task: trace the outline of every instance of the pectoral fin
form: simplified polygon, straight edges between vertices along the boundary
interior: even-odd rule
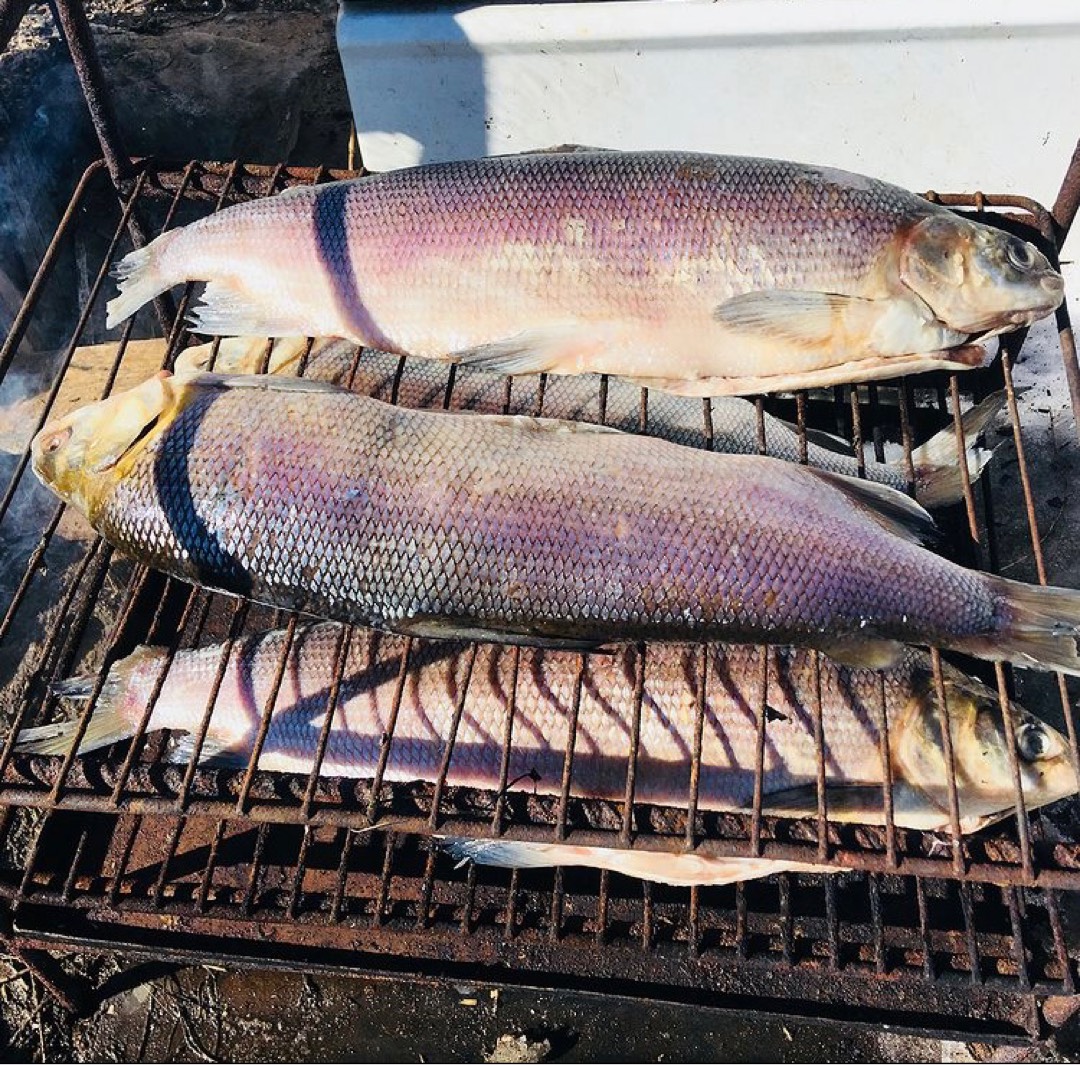
[[[852,782],[827,784],[825,790],[826,816],[832,820],[871,823],[882,820],[884,808],[883,786],[879,783]],[[762,805],[763,812],[770,815],[798,818],[818,816],[818,792],[816,784],[811,783],[765,795]]]
[[[830,341],[851,325],[852,317],[865,318],[868,326],[875,322],[881,311],[876,301],[823,292],[805,291],[764,290],[742,294],[726,301],[715,309],[714,316],[717,321],[737,331],[776,337],[801,345],[819,345]]]
[[[879,781],[830,782],[825,789],[826,818],[836,822],[880,825],[885,823],[885,800],[883,784]],[[897,826],[925,831],[938,831],[949,828],[949,813],[922,790],[901,779],[894,779],[891,795],[894,822]],[[818,799],[816,783],[804,785],[768,794],[763,798],[763,811],[766,815],[796,818],[816,817],[818,813]],[[968,833],[991,823],[1004,815],[991,814],[971,816],[961,820],[961,832]]]

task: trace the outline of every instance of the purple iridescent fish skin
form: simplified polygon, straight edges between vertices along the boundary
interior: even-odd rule
[[[896,652],[894,641],[941,645],[993,658],[1079,670],[1080,592],[1023,585],[962,568],[918,544],[932,526],[922,508],[890,489],[758,456],[722,455],[580,423],[401,409],[327,385],[273,377],[197,377],[153,380],[51,424],[34,439],[34,469],[44,482],[83,511],[106,539],[142,561],[181,578],[315,615],[420,635],[475,636],[523,642],[721,639],[809,644],[877,661]]]
[[[109,323],[116,324],[160,291],[189,279],[209,282],[192,320],[200,333],[341,336],[394,353],[463,361],[511,372],[611,373],[687,394],[718,395],[869,379],[935,367],[969,368],[987,361],[979,340],[1048,314],[1062,300],[1063,283],[1040,252],[1014,237],[972,222],[887,183],[833,169],[774,160],[676,153],[599,151],[511,156],[424,166],[342,183],[303,188],[233,207],[159,238],[120,264],[121,294],[109,304]]]

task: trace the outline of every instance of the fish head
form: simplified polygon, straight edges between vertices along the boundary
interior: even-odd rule
[[[1009,737],[998,693],[946,666],[944,688],[948,716],[961,827],[967,833],[1008,815],[1015,810],[1016,799]],[[908,795],[918,795],[925,806],[923,828],[948,829],[950,821],[949,765],[943,737],[943,718],[937,686],[931,676],[927,676],[919,694],[913,697],[893,748],[893,779],[906,787]],[[1065,736],[1026,710],[1009,701],[1007,708],[1015,737],[1016,761],[1027,810],[1076,794],[1080,787]]]
[[[1013,235],[942,210],[927,216],[909,231],[898,263],[902,283],[925,303],[937,321],[952,331],[969,335],[969,342],[1028,325],[1053,311],[1064,298],[1064,280],[1037,248]]]
[[[90,404],[46,424],[34,438],[31,445],[32,468],[39,479],[57,495],[93,520],[98,504],[166,413],[176,406],[175,378],[163,371],[137,387]]]

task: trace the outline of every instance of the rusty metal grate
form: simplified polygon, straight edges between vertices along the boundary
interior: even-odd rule
[[[144,641],[176,650],[284,624],[294,631],[297,619],[191,588],[124,561],[97,538],[80,539],[64,506],[36,491],[24,451],[2,470],[0,531],[10,586],[0,586],[0,702],[0,821],[7,864],[0,881],[14,940],[32,947],[59,941],[160,944],[161,929],[171,930],[173,950],[220,958],[226,953],[311,964],[342,964],[345,951],[361,951],[370,966],[483,973],[511,963],[517,980],[556,980],[690,1001],[743,994],[828,1015],[854,1003],[931,1028],[1037,1035],[1043,1030],[1037,1000],[1076,989],[1072,911],[1080,881],[1076,802],[1029,815],[1017,787],[1016,817],[974,837],[961,837],[954,802],[953,830],[941,836],[899,829],[890,818],[881,831],[832,823],[821,794],[817,818],[797,823],[766,816],[704,813],[692,794],[682,809],[635,803],[632,758],[622,803],[570,798],[577,701],[567,707],[566,757],[561,795],[467,789],[447,785],[456,723],[447,736],[442,777],[433,785],[392,783],[269,773],[255,768],[269,714],[246,770],[211,770],[164,762],[162,744],[143,727],[132,742],[86,759],[67,756],[29,758],[12,753],[18,728],[58,713],[48,685],[90,662],[98,681],[82,719],[85,728],[110,663]],[[108,269],[126,250],[129,230],[159,231],[234,202],[352,174],[303,167],[143,162],[119,199],[102,162],[87,169],[0,354],[0,383],[38,369],[22,338],[62,283],[62,264],[76,244],[94,251],[72,337],[43,382],[48,394],[39,425],[76,372],[72,357],[85,336],[100,334]],[[944,517],[954,553],[975,565],[996,569],[1001,515],[1007,507],[1023,509],[1038,579],[1047,580],[1011,367],[1022,338],[1013,337],[999,362],[984,372],[757,400],[758,410],[779,413],[798,425],[804,449],[812,427],[844,435],[862,456],[862,441],[899,441],[911,480],[913,440],[958,420],[964,407],[999,387],[1006,388],[1015,452],[1017,498],[999,498],[990,483],[965,484],[964,505]],[[458,870],[423,839],[435,832],[807,861],[860,870],[840,877],[791,875],[731,888],[680,889],[645,886],[605,872]],[[1032,200],[978,195],[937,198],[1022,234],[1053,254],[1054,221]],[[190,287],[176,312],[168,303],[124,326],[113,360],[84,399],[96,399],[124,381],[134,328],[165,328],[170,363],[190,339],[180,324]],[[1078,737],[1063,678],[1032,709],[1063,722],[1076,761]],[[1058,311],[1058,338],[1075,410],[1080,410],[1080,378],[1065,306]],[[1005,699],[1012,690],[1012,673],[999,666],[983,674]],[[445,390],[426,399],[432,406],[459,406],[452,372]],[[410,640],[400,666],[405,678],[424,643]],[[397,400],[410,368],[403,358],[387,398]],[[701,446],[711,445],[710,407],[702,403]],[[608,386],[599,381],[597,403],[604,412]],[[646,429],[648,393],[642,389],[640,419]],[[640,729],[640,683],[632,726]]]
[[[427,846],[418,836],[379,832],[361,839],[347,829],[261,823],[245,818],[89,815],[59,810],[45,817],[32,867],[0,875],[0,894],[14,907],[18,941],[40,949],[65,944],[113,945],[191,961],[221,961],[223,937],[234,954],[253,963],[436,975],[446,978],[587,989],[685,1002],[842,1017],[858,1004],[867,1023],[895,1023],[981,1038],[1039,1036],[1046,1031],[1038,1004],[1048,996],[1073,994],[1076,979],[1062,937],[1057,893],[899,875],[849,874],[840,879],[792,873],[733,887],[686,890],[646,884],[593,871],[458,869],[440,877],[432,893],[424,893]],[[2,826],[14,831],[17,814]]]

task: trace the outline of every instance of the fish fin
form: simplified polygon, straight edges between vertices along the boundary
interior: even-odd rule
[[[92,674],[84,674],[51,683],[49,687],[49,692],[61,700],[80,701],[90,698],[97,678]]]
[[[814,647],[835,661],[852,668],[878,670],[890,668],[899,662],[905,651],[905,645],[897,641],[881,638],[852,637],[831,639],[823,638],[812,643]]]
[[[1025,667],[1059,671],[1080,677],[1080,590],[1028,584],[986,574],[984,578],[996,602],[997,631],[982,635],[958,638],[947,645],[952,649],[991,660],[1007,661]]]
[[[110,671],[79,746],[81,755],[129,738],[134,734],[136,725],[123,713],[122,692],[125,681]],[[39,755],[66,755],[70,747],[80,723],[78,717],[70,720],[25,728],[20,731],[15,746],[16,753]],[[50,690],[61,698],[80,701],[88,700],[96,684],[96,676],[88,675],[71,678],[50,686]]]
[[[635,384],[683,396],[707,396],[752,395],[813,388],[825,388],[840,384],[852,384],[938,370],[958,371],[991,365],[995,357],[985,344],[969,344],[958,347],[908,355],[871,356],[810,370],[763,376],[682,378],[634,377]]]
[[[589,339],[582,326],[570,324],[528,330],[504,339],[455,352],[447,356],[448,361],[482,371],[510,375],[533,374],[551,372],[588,372],[588,368],[580,365],[580,354],[597,346],[597,342]]]
[[[456,862],[455,868],[459,868],[471,862],[478,864],[506,868],[530,868],[549,867],[559,862],[553,861],[549,852],[552,845],[507,840],[455,837],[436,837],[437,846]]]
[[[141,307],[169,288],[177,279],[162,274],[160,267],[162,253],[180,231],[172,230],[162,234],[143,248],[134,250],[126,255],[114,268],[113,273],[118,281],[118,295],[107,302],[106,328],[113,328],[132,315]]]
[[[246,335],[271,337],[300,335],[304,333],[303,324],[297,322],[281,311],[273,297],[262,298],[242,290],[233,282],[217,279],[207,283],[199,301],[188,314],[187,321],[192,331],[211,335],[234,336]]]
[[[875,317],[880,313],[875,301],[825,292],[776,290],[759,290],[738,295],[717,306],[714,311],[715,320],[737,331],[779,337],[801,344],[822,344],[836,335],[837,319],[851,310],[873,310]]]
[[[274,194],[274,199],[286,199],[305,198],[312,195],[321,187],[317,185],[296,185]]]
[[[886,485],[821,469],[806,467],[806,472],[827,482],[841,491],[855,504],[889,532],[913,543],[932,543],[940,537],[940,533],[931,516],[919,503],[905,494]]]
[[[134,735],[142,714],[141,709],[129,706],[132,675],[149,661],[164,663],[166,652],[160,647],[142,646],[111,666],[101,689],[79,748],[80,755],[129,738]],[[21,730],[16,743],[16,752],[34,754],[66,754],[80,722],[76,719]],[[49,691],[61,700],[79,702],[88,700],[97,686],[98,676],[87,673],[49,684]],[[151,718],[150,728],[155,727]]]
[[[480,624],[433,616],[419,616],[393,622],[389,627],[392,631],[404,635],[427,639],[466,640],[538,647],[547,649],[589,652],[603,646],[604,641],[553,637],[518,633],[486,628]]]
[[[827,817],[834,820],[871,823],[884,817],[884,800],[883,789],[880,783],[862,782],[828,783],[825,788],[825,801]],[[762,801],[763,812],[771,816],[804,817],[818,816],[818,790],[815,782],[767,794]]]
[[[852,444],[840,436],[821,430],[807,427],[804,430],[808,442],[829,451],[849,457],[853,454]],[[784,420],[783,423],[794,432],[799,432],[798,427]]]
[[[217,742],[208,733],[200,750],[199,767],[204,768],[235,768],[247,765],[249,752],[237,751]],[[165,761],[175,764],[189,764],[195,752],[195,735],[191,733],[174,734],[173,741],[165,753]]]
[[[589,146],[573,143],[564,143],[540,149],[532,149],[518,154],[524,155],[549,154],[615,153],[617,149]]]
[[[826,818],[831,821],[862,824],[884,824],[886,819],[885,802],[882,783],[874,781],[829,782],[825,789]],[[891,788],[893,816],[899,826],[926,831],[935,831],[948,826],[948,810],[923,791],[901,779],[894,779]],[[766,794],[763,799],[763,811],[766,815],[794,818],[818,817],[818,795],[816,782]],[[967,832],[981,826],[970,820],[961,820],[962,830]]]
[[[917,498],[925,507],[943,506],[960,501],[963,496],[963,485],[955,427],[949,425],[912,452],[915,473]],[[1006,393],[998,390],[976,406],[964,413],[961,420],[969,479],[973,482],[978,478],[997,449],[980,446],[980,437],[999,421],[1006,405]]]
[[[539,868],[557,866],[582,866],[609,870],[649,881],[683,886],[728,884],[784,872],[837,872],[838,868],[772,859],[709,856],[562,844],[455,837],[435,837],[436,845],[461,865],[471,862],[507,868]]]
[[[316,379],[258,374],[220,374],[197,371],[185,379],[185,383],[211,388],[226,390],[248,390],[269,392],[352,394],[339,386],[330,382]]]

